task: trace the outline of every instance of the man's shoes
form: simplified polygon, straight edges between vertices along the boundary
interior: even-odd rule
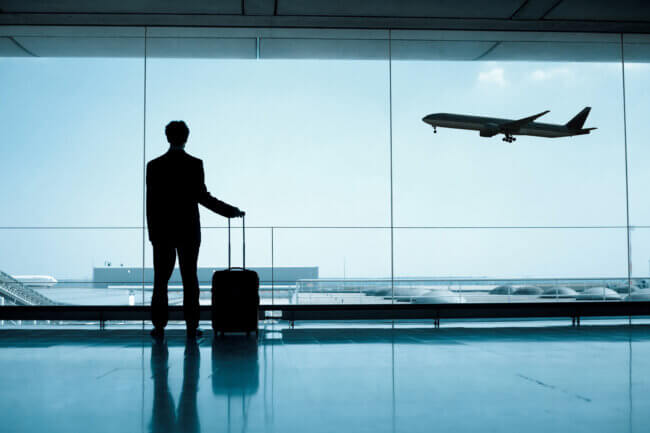
[[[199,339],[203,337],[203,332],[200,328],[197,328],[193,329],[187,329],[187,338],[190,338]]]
[[[151,337],[158,340],[159,339],[163,339],[164,337],[164,328],[157,328],[157,327],[153,329],[150,332]]]

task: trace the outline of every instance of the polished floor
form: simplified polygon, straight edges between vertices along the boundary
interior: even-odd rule
[[[281,324],[265,325],[258,340],[235,335],[213,341],[211,333],[197,342],[187,342],[181,329],[169,331],[165,342],[156,343],[140,329],[85,330],[81,329],[0,329],[0,432],[454,432],[647,432],[650,428],[650,327],[646,325],[626,326],[558,326],[444,327],[438,330],[424,324],[308,324],[291,329]]]

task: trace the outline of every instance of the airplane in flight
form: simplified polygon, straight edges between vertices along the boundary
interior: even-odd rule
[[[542,123],[534,121],[550,111],[547,110],[535,115],[516,120],[466,115],[443,113],[430,114],[421,119],[426,123],[432,126],[435,134],[437,127],[441,127],[479,131],[480,137],[491,137],[501,133],[505,135],[502,141],[511,142],[516,140],[515,135],[524,135],[553,138],[588,134],[596,128],[582,128],[592,107],[586,107],[564,125]]]

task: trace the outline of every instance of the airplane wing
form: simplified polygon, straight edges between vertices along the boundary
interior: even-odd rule
[[[509,131],[518,131],[522,127],[551,111],[547,110],[538,114],[517,120],[501,124],[500,126],[502,130]]]

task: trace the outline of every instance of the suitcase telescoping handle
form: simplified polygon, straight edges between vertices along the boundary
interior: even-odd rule
[[[231,261],[231,218],[228,218],[228,268],[232,270]],[[245,247],[246,249],[245,236],[245,216],[242,216],[242,228],[243,250],[243,254],[242,269],[245,269],[245,260],[246,254]]]

